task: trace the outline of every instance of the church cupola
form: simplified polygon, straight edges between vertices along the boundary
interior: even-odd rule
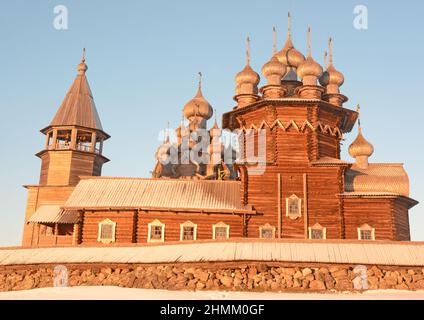
[[[281,51],[279,51],[276,55],[279,61],[287,67],[287,71],[284,76],[282,80],[285,81],[297,81],[297,68],[302,64],[305,59],[304,55],[294,47],[292,42],[291,35],[291,20],[290,13],[288,13],[288,30],[287,39],[285,44]]]
[[[297,72],[298,76],[302,79],[303,86],[298,88],[298,92],[301,97],[306,98],[321,98],[322,92],[324,91],[322,87],[317,86],[317,79],[321,76],[323,72],[323,68],[312,58],[311,49],[311,29],[309,26],[308,31],[308,55],[306,59],[298,68]]]
[[[204,98],[201,90],[201,86],[202,74],[199,72],[198,90],[195,96],[188,102],[186,104],[183,109],[184,116],[190,121],[190,130],[195,130],[200,128],[205,129],[206,127],[206,121],[210,119],[213,114],[213,110],[211,106],[208,101]]]
[[[340,88],[344,82],[344,78],[343,74],[336,69],[333,64],[332,38],[330,36],[329,41],[329,64],[326,70],[319,79],[320,84],[326,89],[325,95],[322,98],[338,106],[342,106],[343,103],[347,101],[347,97],[340,94]]]
[[[269,98],[271,99],[280,98],[284,96],[287,91],[285,87],[281,86],[281,81],[283,77],[286,73],[287,69],[286,65],[279,61],[277,57],[276,46],[276,29],[274,26],[273,31],[273,54],[271,58],[262,68],[262,73],[267,80],[267,85],[261,88],[261,92],[262,92],[265,99]]]
[[[369,164],[368,158],[371,157],[374,152],[374,148],[372,144],[365,139],[362,133],[360,118],[360,106],[358,105],[357,111],[359,115],[358,118],[358,136],[349,147],[349,153],[356,161],[356,165],[361,169],[366,169]]]
[[[258,85],[260,81],[260,75],[253,70],[250,65],[250,39],[248,36],[247,38],[246,61],[246,65],[244,69],[237,74],[235,79],[236,83],[236,94],[234,100],[238,103],[238,107],[240,108],[255,102],[261,98],[258,95]]]
[[[103,129],[86,76],[86,72],[88,68],[85,62],[85,49],[83,49],[82,61],[77,67],[78,74],[55,116],[48,127],[40,131],[46,135],[46,140],[45,149],[36,155],[42,159],[42,167],[40,179],[40,185],[75,185],[79,180],[79,176],[97,176],[101,175],[101,169],[103,164],[109,160],[102,155],[103,149],[103,142],[110,137]]]

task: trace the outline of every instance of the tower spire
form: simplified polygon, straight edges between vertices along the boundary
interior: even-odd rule
[[[276,43],[277,39],[276,41],[277,35],[276,28],[277,27],[273,26],[273,54],[274,56],[277,52]]]
[[[291,37],[291,15],[289,10],[288,15],[288,39],[292,38]]]
[[[309,25],[308,30],[308,57],[311,57],[311,28]]]
[[[329,42],[329,62],[331,66],[333,63],[333,58],[332,43],[332,38],[330,35]]]
[[[361,108],[359,103],[357,106],[356,112],[357,110],[358,116],[358,130],[361,134],[362,133],[361,120]]]
[[[250,65],[250,38],[251,37],[247,36],[246,43],[246,63],[249,67]]]
[[[85,62],[85,56],[86,50],[87,49],[83,48],[82,53],[82,58],[80,64],[78,64],[77,69],[79,75],[84,75],[88,68]]]
[[[328,64],[327,57],[328,59],[328,54],[327,50],[325,50],[324,55],[324,65],[327,69],[328,68]]]

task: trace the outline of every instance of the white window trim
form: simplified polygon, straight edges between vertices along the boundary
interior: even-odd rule
[[[371,240],[375,240],[375,228],[373,228],[369,225],[367,224],[363,224],[361,227],[357,228],[358,236],[358,240],[362,240],[366,241],[365,239],[361,239],[361,231],[364,230],[370,230],[371,232]]]
[[[229,239],[230,237],[230,227],[229,225],[224,223],[225,222],[221,222],[217,223],[212,226],[213,228],[213,239],[216,240],[216,228],[218,227],[226,228],[226,239]]]
[[[266,224],[259,227],[259,237],[262,238],[262,230],[265,229],[271,229],[272,231],[272,238],[274,239],[275,237],[276,227],[271,225],[268,223],[266,223]],[[268,239],[266,238],[264,238],[264,239]]]
[[[197,240],[197,225],[190,221],[183,222],[185,223],[180,224],[180,241],[191,241],[189,240],[185,240],[183,239],[184,231],[184,227],[192,227],[194,228],[193,233],[193,240]]]
[[[302,199],[297,196],[296,194],[292,194],[290,197],[286,198],[286,216],[292,218],[292,219],[296,219],[300,217],[301,217],[302,209]],[[298,202],[298,214],[296,215],[290,215],[289,212],[289,200],[293,200],[291,199],[296,199]]]
[[[116,222],[113,221],[109,219],[106,219],[98,223],[98,242],[101,242],[105,244],[106,244],[117,241],[116,240]],[[101,236],[102,225],[112,225],[112,237],[109,239],[102,239]]]
[[[165,238],[165,224],[164,224],[157,219],[155,219],[155,220],[149,223],[148,226],[148,233],[147,242],[164,242]],[[162,227],[161,239],[151,239],[151,227],[153,226],[158,226]]]
[[[312,239],[312,232],[313,229],[318,229],[322,230],[323,234],[323,238],[321,240],[325,240],[326,238],[326,227],[322,227],[319,223],[317,223],[311,227],[308,227],[308,231],[309,239]],[[318,240],[320,239],[313,239],[314,240]]]

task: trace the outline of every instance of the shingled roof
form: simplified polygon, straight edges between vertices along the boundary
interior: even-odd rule
[[[222,213],[255,213],[251,207],[245,206],[241,203],[240,191],[241,184],[237,181],[190,180],[160,179],[88,177],[81,180],[63,207],[68,210],[88,210],[123,209],[194,211],[200,211]]]
[[[345,193],[365,194],[371,194],[375,195],[379,194],[394,195],[409,197],[409,177],[401,164],[375,163],[369,165],[366,169],[362,169],[354,164],[351,168],[346,171],[345,178]]]
[[[49,126],[79,126],[103,131],[102,125],[94,102],[92,93],[89,86],[85,73],[87,69],[83,59],[83,61],[78,67],[78,74],[55,116]],[[84,69],[80,68],[82,64],[86,68]]]

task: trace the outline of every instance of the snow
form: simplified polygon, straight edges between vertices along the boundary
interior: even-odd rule
[[[175,291],[148,289],[124,288],[109,286],[81,286],[77,287],[55,288],[41,288],[37,289],[20,291],[0,292],[0,300],[25,300],[29,299],[40,300],[144,300],[224,300],[228,299],[233,300],[340,300],[403,300],[424,300],[424,290],[417,291],[397,290],[370,290],[363,293],[294,293],[254,292],[235,292],[213,291]]]

